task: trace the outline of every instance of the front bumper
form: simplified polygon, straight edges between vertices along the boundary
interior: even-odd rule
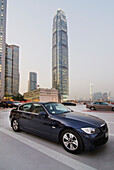
[[[95,148],[105,144],[106,142],[107,144],[108,138],[108,129],[106,123],[105,126],[100,128],[100,133],[96,134],[92,134],[90,135],[86,133],[81,133],[82,138],[84,142],[84,146],[85,150],[93,150]]]
[[[93,150],[95,148],[100,146],[104,144],[108,141],[108,139],[107,132],[106,134],[98,135],[97,137],[93,136],[94,137],[90,136],[92,137],[85,135],[87,136],[84,135],[83,137],[85,150]]]

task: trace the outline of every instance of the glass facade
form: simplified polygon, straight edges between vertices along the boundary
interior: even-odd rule
[[[6,35],[6,10],[7,0],[0,0],[0,100],[4,97],[4,93],[5,77],[5,51]]]
[[[12,95],[12,50],[7,44],[6,46],[6,52],[5,67],[5,96],[9,96]]]
[[[29,80],[28,91],[31,91],[37,89],[37,73],[33,72],[30,72],[29,75]]]
[[[69,93],[69,81],[68,64],[68,44],[67,27],[67,22],[65,14],[61,9],[58,9],[56,14],[53,20],[53,25],[52,42],[52,87],[57,89],[58,91],[59,96],[59,100],[63,99],[68,97]]]
[[[14,45],[9,46],[12,48],[12,66],[13,64],[12,69],[12,93],[13,95],[17,95],[19,92],[19,47]]]
[[[7,45],[6,43],[6,50],[5,65],[5,96],[9,96],[12,95],[16,96],[19,92],[19,47],[14,45]]]

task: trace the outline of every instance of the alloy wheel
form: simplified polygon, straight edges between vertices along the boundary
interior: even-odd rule
[[[90,108],[92,111],[96,109],[93,107]]]
[[[15,131],[19,131],[19,124],[17,120],[15,120],[17,119],[13,120],[13,130]]]
[[[78,141],[77,137],[73,134],[69,132],[67,134],[66,132],[63,136],[63,143],[66,148],[71,151],[75,151],[78,147]]]

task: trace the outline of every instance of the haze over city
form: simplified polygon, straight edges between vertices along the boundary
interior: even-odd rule
[[[19,1],[11,0],[8,1],[7,10],[8,11],[7,18],[7,31],[6,40],[8,44],[17,44],[20,48],[20,93],[27,92],[28,88],[28,77],[30,71],[37,72],[38,76],[38,84],[40,87],[51,88],[52,86],[52,30],[53,18],[58,8],[61,8],[65,13],[67,18],[68,30],[69,61],[69,78],[70,98],[89,98],[89,84],[93,83],[94,89],[93,87],[94,92],[104,92],[111,93],[110,99],[114,99],[114,48],[113,50],[114,42],[114,9],[113,11],[114,1],[112,0],[107,1],[105,0],[96,1],[86,0],[72,0],[68,1],[62,0],[52,0],[48,1],[40,0],[29,0]]]

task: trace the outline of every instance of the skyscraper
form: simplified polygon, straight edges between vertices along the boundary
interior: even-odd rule
[[[12,94],[12,75],[13,77],[12,72],[12,48],[6,44],[6,49],[5,64],[5,96],[11,96]]]
[[[29,74],[29,78],[28,91],[31,91],[37,89],[37,73],[33,72],[30,72]]]
[[[12,93],[13,95],[17,95],[19,92],[19,46],[14,45],[10,45],[10,46],[12,49],[12,75],[13,73],[12,80]]]
[[[16,96],[19,92],[19,47],[15,45],[7,45],[6,43],[6,51],[5,66],[5,96],[13,95]]]
[[[90,83],[90,101],[94,100],[93,99],[93,85],[94,84]]]
[[[1,100],[4,96],[4,92],[5,78],[5,51],[6,35],[6,12],[7,0],[0,0],[0,98]]]
[[[52,87],[57,89],[58,91],[59,96],[59,100],[61,100],[67,98],[69,94],[69,81],[68,58],[68,44],[67,27],[67,22],[65,14],[61,9],[58,9],[56,14],[53,19],[53,23],[52,40]]]

